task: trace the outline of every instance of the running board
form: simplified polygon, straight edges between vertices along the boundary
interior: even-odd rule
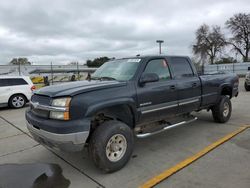
[[[171,125],[169,125],[161,129],[154,132],[146,133],[137,134],[136,137],[139,138],[145,138],[156,134],[161,133],[170,129],[186,124],[190,123],[197,120],[197,117],[194,117],[194,118],[190,120],[184,121]]]

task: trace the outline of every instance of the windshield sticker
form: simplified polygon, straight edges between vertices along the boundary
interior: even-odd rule
[[[140,62],[142,60],[140,59],[128,59],[127,62]]]

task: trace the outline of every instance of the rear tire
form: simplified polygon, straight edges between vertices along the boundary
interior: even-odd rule
[[[16,94],[12,96],[11,96],[9,100],[9,106],[12,108],[16,109],[24,107],[27,101],[25,96],[21,94]]]
[[[89,146],[89,152],[90,156],[93,160],[94,164],[100,169],[106,173],[110,173],[118,170],[125,166],[129,160],[133,152],[134,138],[132,130],[125,124],[119,121],[107,121],[102,124],[96,128],[92,135],[90,139]]]
[[[232,107],[231,102],[229,98],[230,97],[225,96],[221,96],[221,98],[219,102],[219,103],[212,107],[212,114],[215,122],[221,123],[225,123],[226,122],[230,119],[231,115]]]
[[[248,91],[250,91],[250,85],[249,87],[245,81],[244,87],[245,85],[245,90]]]

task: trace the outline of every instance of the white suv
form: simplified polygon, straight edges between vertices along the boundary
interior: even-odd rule
[[[11,107],[12,108],[21,108],[30,100],[32,93],[32,92],[35,88],[35,87],[32,82],[28,76],[0,76],[0,107],[7,106]]]

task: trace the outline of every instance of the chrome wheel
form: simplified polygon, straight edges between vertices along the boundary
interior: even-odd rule
[[[12,104],[15,108],[19,108],[24,106],[25,102],[25,99],[21,96],[15,96],[12,100]]]
[[[225,101],[223,108],[223,116],[226,117],[228,116],[230,109],[229,104],[226,102]]]
[[[114,134],[109,140],[106,146],[106,155],[109,160],[113,162],[119,161],[124,155],[127,149],[127,141],[125,137],[123,135],[119,134]]]

